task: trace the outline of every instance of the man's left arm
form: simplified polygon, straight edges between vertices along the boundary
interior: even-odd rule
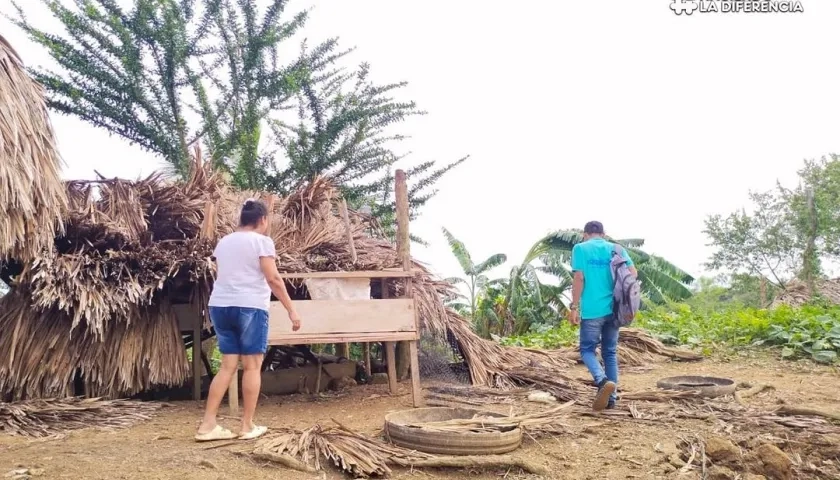
[[[637,277],[638,276],[638,272],[635,265],[633,261],[630,257],[626,249],[627,248],[622,248],[622,256],[626,261],[626,263],[630,270],[633,275]]]
[[[583,266],[585,265],[585,255],[582,250],[576,244],[572,251],[571,266],[573,271],[572,294],[572,302],[570,306],[571,314],[571,323],[575,324],[579,323],[580,306],[580,302],[584,284]]]

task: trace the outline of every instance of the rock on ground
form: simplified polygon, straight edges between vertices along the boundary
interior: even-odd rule
[[[748,456],[747,463],[751,472],[763,475],[768,478],[776,480],[793,480],[793,464],[789,457],[781,450],[773,444],[762,444]]]
[[[705,452],[708,458],[714,463],[729,466],[738,465],[742,457],[741,450],[736,445],[726,438],[712,436],[705,440]]]

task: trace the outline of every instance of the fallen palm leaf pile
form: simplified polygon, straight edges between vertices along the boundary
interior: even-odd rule
[[[333,428],[327,428],[317,425],[303,431],[286,430],[258,441],[253,452],[255,458],[276,463],[286,467],[311,473],[322,470],[328,462],[356,478],[387,476],[391,473],[391,466],[411,468],[485,468],[502,467],[506,469],[517,468],[539,475],[548,475],[545,468],[508,455],[464,456],[454,457],[433,455],[398,447],[376,438],[366,437],[336,423],[340,426]]]
[[[698,361],[703,359],[702,355],[683,349],[668,347],[644,330],[632,328],[622,328],[620,332],[620,336],[618,352],[619,362],[625,366],[640,366],[655,362],[659,358],[667,358],[677,361]],[[579,347],[571,347],[554,351],[558,354],[571,361],[580,362]]]
[[[79,429],[95,427],[100,428],[124,428],[149,418],[162,404],[125,400],[84,399],[72,398],[33,400],[15,403],[0,403],[0,432],[15,435],[42,437]]]

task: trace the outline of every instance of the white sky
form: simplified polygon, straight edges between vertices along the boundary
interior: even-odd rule
[[[432,242],[429,248],[414,247],[412,254],[446,277],[461,273],[439,230],[443,225],[464,241],[477,261],[499,251],[511,260],[492,274],[503,277],[541,235],[556,229],[582,227],[587,220],[600,219],[612,236],[646,238],[648,251],[661,255],[697,275],[710,252],[702,228],[706,214],[729,212],[745,205],[748,189],[769,189],[777,179],[790,184],[803,160],[840,151],[840,96],[835,27],[840,17],[840,1],[803,0],[804,14],[708,14],[676,17],[669,8],[670,0],[563,2],[523,0],[514,3],[471,0],[291,0],[289,12],[315,6],[304,34],[313,41],[339,36],[344,47],[357,46],[352,62],[369,61],[378,82],[409,80],[404,98],[415,100],[429,115],[405,123],[399,131],[413,137],[401,147],[412,152],[403,167],[430,159],[451,161],[469,153],[472,158],[438,183],[439,192],[412,226],[413,232]],[[68,178],[91,178],[95,169],[105,175],[133,178],[150,173],[161,165],[156,158],[76,119],[53,115]],[[0,29],[30,65],[51,64],[47,54],[34,46],[3,18]],[[0,11],[9,13],[8,0],[0,0]],[[29,17],[40,26],[49,18]]]

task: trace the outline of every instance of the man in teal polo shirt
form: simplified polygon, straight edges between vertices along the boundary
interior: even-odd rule
[[[599,411],[605,408],[614,408],[616,399],[615,392],[618,381],[618,369],[617,350],[619,334],[619,327],[614,318],[614,282],[611,271],[611,260],[615,245],[604,238],[604,228],[600,222],[592,221],[586,224],[584,230],[584,241],[573,246],[571,264],[574,275],[570,313],[570,322],[575,325],[580,324],[580,350],[582,359],[592,375],[599,389],[592,409]],[[622,253],[633,274],[638,274],[626,251],[622,249]],[[600,343],[604,367],[602,367],[595,351]]]

